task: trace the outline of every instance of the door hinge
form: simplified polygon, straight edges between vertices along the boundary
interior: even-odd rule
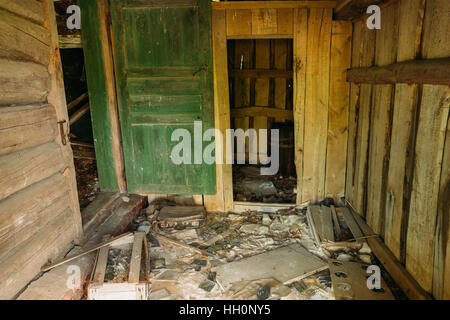
[[[61,137],[61,141],[64,146],[68,143],[67,142],[66,136],[64,130],[64,124],[68,121],[64,120],[61,120],[63,121],[58,121],[60,132]]]

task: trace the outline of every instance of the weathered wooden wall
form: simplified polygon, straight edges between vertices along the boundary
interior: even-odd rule
[[[350,67],[352,26],[350,22],[332,21],[333,3],[319,1],[306,3],[300,8],[300,2],[278,2],[270,9],[271,3],[267,1],[262,8],[251,8],[243,1],[239,8],[228,8],[238,4],[220,3],[212,7],[225,17],[224,28],[226,39],[240,39],[229,49],[231,76],[234,83],[231,101],[224,101],[224,106],[243,107],[231,110],[235,128],[247,129],[251,127],[257,129],[270,128],[270,119],[294,121],[298,203],[309,201],[316,202],[328,197],[338,199],[345,194],[345,181],[348,116],[348,103],[350,87],[345,80],[346,70]],[[256,109],[251,107],[270,107],[275,110],[263,108]],[[241,57],[243,57],[243,65],[241,70]]]
[[[68,120],[61,69],[53,1],[24,0],[18,1],[0,0],[0,213],[0,295],[0,299],[10,299],[40,272],[40,267],[57,256],[65,253],[72,241],[81,236],[81,218],[79,210],[74,171],[72,153],[69,144],[63,146],[57,121]],[[67,122],[64,127],[67,135]]]
[[[433,85],[430,79],[422,85],[424,79],[417,79],[417,84],[395,83],[390,82],[373,84],[366,80],[351,83],[347,168],[346,199],[366,220],[370,227],[383,238],[387,246],[423,288],[437,298],[450,297],[450,259],[448,253],[449,213],[449,153],[450,137],[448,133],[450,98],[450,89],[448,85]],[[450,2],[446,0],[397,0],[382,8],[381,30],[368,30],[365,18],[354,22],[352,58],[352,68],[385,66],[407,61],[446,58],[450,56]]]

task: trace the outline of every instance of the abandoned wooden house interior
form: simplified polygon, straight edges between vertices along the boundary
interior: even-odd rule
[[[179,0],[0,0],[0,300],[43,300],[450,300],[450,0],[231,1]]]

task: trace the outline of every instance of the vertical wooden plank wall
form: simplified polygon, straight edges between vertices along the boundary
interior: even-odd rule
[[[449,173],[448,168],[450,87],[446,86],[407,84],[359,85],[351,84],[349,125],[350,129],[347,160],[346,199],[366,220],[370,227],[384,239],[387,246],[424,289],[438,299],[450,296],[449,276],[450,264],[448,255],[449,229]],[[450,3],[445,0],[397,0],[382,8],[382,30],[370,31],[365,25],[365,20],[354,21],[352,67],[382,66],[412,60],[450,57],[450,39],[448,31],[450,26]]]
[[[332,8],[316,8],[268,9],[226,9],[227,39],[240,39],[234,43],[233,69],[241,68],[241,59],[243,59],[242,69],[277,69],[286,70],[293,65],[294,97],[293,108],[295,128],[295,151],[297,174],[297,202],[317,202],[327,197],[332,197],[337,201],[345,194],[346,153],[348,129],[348,103],[350,87],[345,78],[346,69],[350,68],[352,27],[351,23],[332,21]],[[233,78],[232,106],[238,108],[247,106],[268,106],[287,110],[288,79],[245,79]],[[234,127],[246,130],[251,127],[257,129],[270,129],[270,121],[265,113],[254,117],[235,118]],[[282,38],[293,38],[293,56],[288,55],[288,42]],[[291,63],[286,59],[293,59]]]
[[[327,197],[335,198],[336,201],[344,196],[346,174],[346,155],[342,152],[347,149],[347,145],[349,122],[349,95],[350,85],[346,80],[346,70],[350,68],[351,60],[351,52],[352,26],[351,22],[339,21],[333,21],[332,26],[330,80],[330,90],[329,113],[326,172],[325,193]]]

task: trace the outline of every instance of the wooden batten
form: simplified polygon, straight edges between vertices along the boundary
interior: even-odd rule
[[[362,83],[373,84],[394,84],[398,83],[411,84],[425,84],[446,85],[450,85],[450,58],[443,58],[445,59],[414,60],[382,67],[360,68],[348,70],[347,81],[358,84]]]

